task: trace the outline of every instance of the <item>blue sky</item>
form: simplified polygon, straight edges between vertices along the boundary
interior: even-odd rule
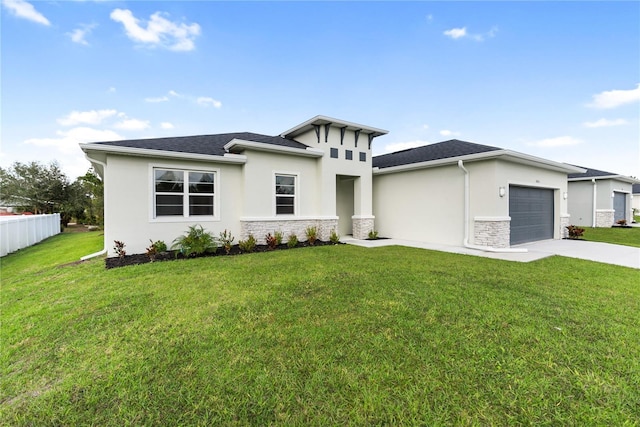
[[[15,161],[58,161],[71,178],[83,174],[89,166],[77,144],[81,142],[246,131],[276,135],[318,114],[385,129],[390,133],[373,141],[374,155],[454,138],[509,149],[553,160],[640,177],[640,2],[373,2],[43,1],[1,0],[1,129],[0,166],[8,166]]]

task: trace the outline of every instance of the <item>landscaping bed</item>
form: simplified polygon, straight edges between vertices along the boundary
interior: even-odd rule
[[[334,245],[345,243],[335,243],[328,241],[324,241],[316,240],[312,246],[308,241],[303,242],[299,242],[294,246],[290,247],[286,244],[276,245],[273,249],[267,245],[256,245],[254,249],[250,252],[242,251],[238,245],[232,245],[228,254],[223,247],[216,248],[218,250],[197,255],[186,255],[176,250],[165,251],[156,254],[153,260],[146,254],[138,254],[126,255],[123,257],[109,257],[105,259],[105,267],[108,269],[133,265],[145,264],[151,262],[170,261],[178,259],[183,259],[218,256],[231,256],[259,252],[268,252],[278,250],[286,250],[304,247]]]

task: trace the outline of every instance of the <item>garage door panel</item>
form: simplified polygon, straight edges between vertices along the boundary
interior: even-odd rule
[[[509,212],[511,219],[510,244],[517,244],[553,238],[554,216],[553,218],[554,206],[553,196],[554,192],[552,189],[545,189],[528,187],[510,186],[509,195]]]
[[[626,219],[626,194],[619,192],[614,192],[614,221],[616,222],[620,220]]]

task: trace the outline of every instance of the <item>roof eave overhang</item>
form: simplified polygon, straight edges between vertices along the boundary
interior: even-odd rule
[[[639,184],[640,180],[628,176],[618,175],[603,175],[601,176],[581,177],[577,177],[569,178],[568,181],[572,182],[583,181],[602,180],[611,179],[629,183],[632,184]]]
[[[80,143],[80,148],[88,155],[93,152],[141,157],[168,158],[175,159],[201,161],[220,163],[243,164],[247,161],[246,156],[237,154],[225,153],[223,156],[192,153],[138,148],[118,146],[108,146],[92,143]]]
[[[492,151],[429,161],[402,165],[385,168],[374,168],[373,175],[379,175],[400,172],[438,167],[448,165],[455,165],[460,160],[469,162],[494,159],[499,160],[504,160],[555,171],[566,173],[584,173],[584,169],[562,163],[552,161],[508,150],[492,150]]]
[[[234,139],[224,145],[225,150],[232,151],[241,152],[245,150],[251,150],[275,153],[317,158],[324,155],[324,151],[309,147],[303,149],[284,146],[238,139]]]
[[[366,134],[370,134],[374,137],[376,137],[388,134],[387,130],[377,128],[337,119],[322,115],[318,115],[280,134],[280,136],[287,138],[293,138],[298,135],[312,130],[314,125],[322,125],[331,124],[340,127],[346,127],[347,130],[357,131],[358,130]]]

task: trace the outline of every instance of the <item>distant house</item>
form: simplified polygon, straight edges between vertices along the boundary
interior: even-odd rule
[[[633,219],[632,206],[632,188],[634,184],[640,184],[638,180],[627,176],[585,167],[585,172],[568,174],[569,186],[569,212],[573,224],[582,226],[597,227],[610,227],[620,220],[625,220],[630,223]]]
[[[294,232],[302,241],[307,227],[317,226],[320,239],[328,239],[332,230],[364,240],[374,228],[383,236],[456,245],[468,244],[483,248],[505,248],[519,243],[543,239],[561,238],[567,221],[567,173],[583,172],[580,168],[498,148],[454,140],[372,158],[371,146],[376,137],[386,134],[386,130],[323,116],[317,116],[276,136],[244,132],[223,134],[79,144],[105,183],[105,248],[112,248],[114,240],[125,241],[129,253],[143,253],[150,239],[170,243],[191,225],[199,224],[216,234],[226,229],[240,240],[251,234],[262,242],[267,232],[282,231],[285,237]]]
[[[634,210],[634,215],[640,215],[640,183],[636,183],[638,184],[633,184],[632,189],[632,207]]]

